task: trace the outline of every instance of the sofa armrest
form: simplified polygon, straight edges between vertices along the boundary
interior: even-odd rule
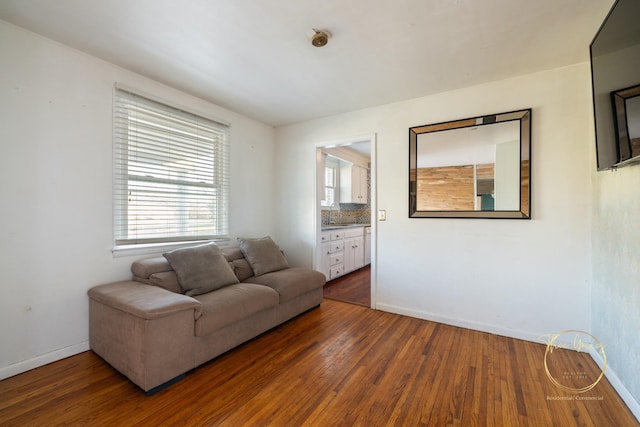
[[[150,392],[194,368],[195,342],[195,322],[201,313],[201,303],[195,299],[154,286],[132,281],[126,281],[97,286],[89,290],[89,339],[91,349],[145,391]]]
[[[201,303],[197,300],[186,295],[178,294],[156,286],[148,285],[133,281],[126,281],[100,285],[92,288],[87,292],[90,298],[111,307],[144,319],[151,320],[166,317],[183,310],[194,310],[194,319],[198,319],[202,315]]]

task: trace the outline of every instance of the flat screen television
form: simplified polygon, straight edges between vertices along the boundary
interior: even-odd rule
[[[596,141],[597,167],[599,171],[612,169],[640,162],[640,0],[617,0],[614,4],[590,45],[590,53]]]

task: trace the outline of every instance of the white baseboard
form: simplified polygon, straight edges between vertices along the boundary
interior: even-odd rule
[[[23,361],[0,368],[0,380],[8,378],[30,370],[56,361],[77,354],[81,353],[90,349],[89,341],[85,341],[80,343],[57,350]]]
[[[605,376],[617,392],[638,421],[640,421],[640,405],[634,398],[624,385],[615,372],[608,364],[605,371]],[[604,365],[604,360],[600,354],[595,348],[591,348],[589,352],[592,358],[602,371]]]
[[[520,339],[537,343],[545,344],[540,335],[526,331],[504,328],[498,326],[443,316],[427,312],[409,309],[402,307],[387,304],[377,303],[375,308],[384,311],[404,315],[412,317],[464,328],[493,334],[503,336]]]

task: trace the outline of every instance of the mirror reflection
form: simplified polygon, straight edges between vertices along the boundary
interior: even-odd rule
[[[513,112],[410,128],[410,217],[469,217],[492,218],[530,218],[530,187],[529,183],[530,167],[530,109]]]

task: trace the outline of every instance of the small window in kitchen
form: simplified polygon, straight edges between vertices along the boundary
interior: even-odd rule
[[[328,157],[325,164],[325,192],[324,199],[321,204],[324,207],[329,207],[339,202],[338,197],[339,193],[338,191],[339,187],[339,183],[338,179],[339,175],[339,164],[335,161],[329,157]]]

